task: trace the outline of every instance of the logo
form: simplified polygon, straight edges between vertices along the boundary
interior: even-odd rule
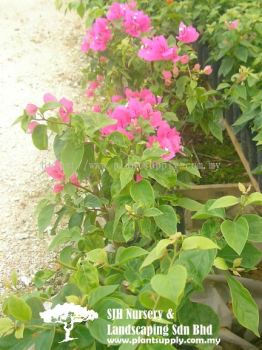
[[[53,308],[40,313],[40,317],[42,318],[45,323],[49,323],[62,324],[64,325],[65,334],[65,338],[59,343],[68,342],[78,338],[71,338],[70,334],[74,327],[74,323],[80,323],[94,320],[98,318],[98,314],[93,310],[88,310],[84,307],[71,303],[66,303],[62,304],[58,304]]]

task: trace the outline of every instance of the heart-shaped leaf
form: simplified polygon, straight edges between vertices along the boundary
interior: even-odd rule
[[[243,217],[241,217],[235,221],[228,220],[224,221],[221,225],[221,231],[228,245],[240,255],[245,245],[248,238],[249,228],[247,220]]]
[[[158,274],[154,276],[151,280],[151,285],[154,291],[160,296],[172,301],[174,304],[178,305],[185,288],[187,276],[187,271],[185,267],[181,265],[174,265],[166,275],[162,274]]]

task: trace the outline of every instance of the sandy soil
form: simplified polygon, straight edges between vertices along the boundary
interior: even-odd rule
[[[84,31],[77,16],[56,11],[53,0],[0,0],[0,65],[1,69],[0,82],[0,198],[0,292],[3,292],[3,288],[12,270],[16,270],[20,276],[30,276],[38,269],[50,262],[50,257],[46,253],[47,241],[46,237],[38,237],[34,212],[37,203],[48,186],[49,181],[43,170],[50,157],[44,152],[40,152],[32,145],[30,136],[23,133],[18,126],[10,126],[28,102],[41,104],[43,92],[52,92],[58,97],[66,96],[77,101],[82,92],[78,85],[81,75],[79,68],[82,64],[83,57],[79,53],[80,41]]]

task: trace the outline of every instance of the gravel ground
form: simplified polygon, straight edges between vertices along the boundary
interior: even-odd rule
[[[36,221],[34,215],[36,204],[49,186],[49,181],[43,170],[50,157],[46,152],[41,152],[34,148],[31,142],[30,136],[23,133],[18,126],[11,125],[15,119],[28,102],[41,104],[43,92],[52,92],[58,97],[64,96],[79,102],[81,91],[78,85],[81,75],[79,68],[83,63],[83,57],[79,54],[80,41],[84,31],[77,16],[56,11],[53,0],[0,0],[0,25],[1,39],[0,64],[1,70],[0,85],[0,198],[0,294],[2,293],[12,270],[16,270],[19,276],[30,276],[38,269],[52,262],[52,258],[46,252],[48,241],[47,237],[39,237],[36,227]]]

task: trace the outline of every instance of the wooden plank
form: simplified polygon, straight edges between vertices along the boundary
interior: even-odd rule
[[[239,191],[238,184],[236,183],[233,183],[229,184],[219,184],[199,185],[195,185],[193,186],[189,189],[180,189],[178,192],[183,195],[183,196],[188,197],[201,202],[205,202],[210,199],[216,199],[222,196],[229,195],[240,196],[241,192]],[[252,185],[250,193],[255,191]],[[250,185],[249,184],[245,184],[246,188]]]

